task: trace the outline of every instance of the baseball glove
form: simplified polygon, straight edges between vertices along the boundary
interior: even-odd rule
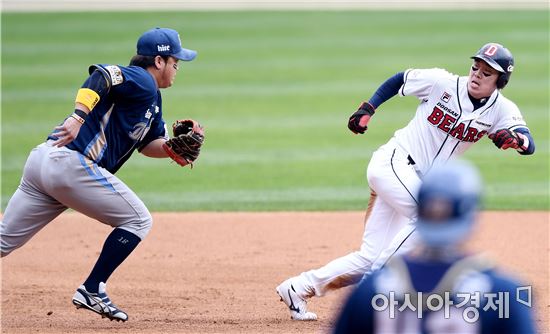
[[[205,138],[204,135],[204,129],[199,123],[193,120],[188,119],[186,120],[178,120],[172,125],[173,133],[173,137],[166,141],[163,145],[163,149],[166,151],[170,158],[180,165],[185,166],[189,164],[193,167],[193,163],[198,157]]]

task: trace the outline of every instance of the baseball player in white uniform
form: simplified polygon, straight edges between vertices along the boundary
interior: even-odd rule
[[[378,106],[398,94],[402,96],[416,96],[420,101],[415,115],[408,125],[397,131],[389,141],[374,152],[367,168],[367,177],[371,191],[362,243],[359,250],[334,260],[320,268],[304,272],[281,283],[276,289],[283,302],[287,305],[293,320],[317,320],[317,315],[307,310],[306,299],[315,296],[323,296],[326,292],[356,283],[366,274],[381,268],[393,254],[408,251],[415,245],[416,197],[423,178],[434,165],[441,164],[465,152],[471,145],[487,135],[499,149],[512,149],[523,155],[533,154],[535,149],[534,141],[518,108],[513,102],[503,96],[501,92],[508,82],[514,67],[513,57],[509,50],[497,43],[487,43],[472,58],[473,62],[468,76],[461,77],[440,69],[411,69],[396,74],[381,85],[368,102],[363,102],[355,113],[349,118],[348,127],[354,133],[363,134],[367,129],[367,125]]]

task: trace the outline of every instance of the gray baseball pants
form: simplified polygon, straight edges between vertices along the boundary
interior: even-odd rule
[[[135,234],[143,240],[152,227],[152,216],[144,204],[133,191],[118,178],[78,152],[70,150],[64,147],[58,148],[47,142],[39,145],[32,150],[26,162],[19,187],[9,201],[0,224],[0,246],[1,256],[5,256],[26,243],[40,230],[69,207],[105,224],[123,229]]]

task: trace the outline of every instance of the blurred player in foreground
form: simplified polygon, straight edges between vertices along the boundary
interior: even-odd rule
[[[152,217],[144,203],[124,182],[114,175],[136,149],[145,156],[156,158],[171,158],[177,161],[173,152],[167,145],[179,140],[179,136],[169,138],[162,114],[162,99],[160,89],[172,86],[179,68],[179,61],[192,61],[196,55],[195,51],[182,48],[179,35],[175,30],[166,28],[154,28],[142,34],[137,43],[137,51],[129,66],[98,64],[89,67],[89,76],[78,92],[75,103],[75,111],[53,130],[45,142],[34,148],[27,159],[19,187],[8,203],[0,226],[2,258],[22,246],[44,227],[67,209],[71,208],[112,227],[112,231],[106,239],[98,259],[88,277],[75,293],[72,302],[79,308],[88,309],[112,320],[127,321],[129,315],[111,302],[106,292],[106,281],[148,234],[152,226]],[[194,148],[194,158],[198,157],[200,145]]]
[[[508,49],[497,43],[488,43],[480,48],[472,57],[472,62],[468,76],[458,76],[441,69],[411,69],[396,74],[384,82],[367,102],[362,103],[357,111],[348,119],[348,129],[357,134],[365,133],[368,124],[378,107],[396,95],[417,97],[420,102],[412,119],[405,127],[396,131],[393,137],[373,153],[367,169],[367,178],[371,192],[365,222],[365,228],[360,249],[332,261],[320,268],[303,272],[282,282],[275,290],[290,311],[293,320],[317,320],[317,314],[307,310],[307,298],[324,295],[328,292],[359,282],[363,275],[381,268],[392,255],[410,250],[416,240],[415,228],[417,200],[416,196],[423,177],[431,168],[461,155],[473,145],[487,135],[498,149],[514,151],[522,155],[533,155],[535,148],[534,141],[518,107],[500,92],[509,82],[514,66],[514,58]]]
[[[418,246],[405,255],[392,257],[383,269],[367,276],[350,295],[336,324],[334,333],[427,333],[462,333],[511,333],[535,333],[531,309],[531,289],[498,272],[489,260],[480,255],[473,255],[463,252],[460,247],[470,234],[476,222],[480,195],[481,181],[476,170],[471,165],[459,161],[442,167],[436,167],[426,176],[418,194],[418,210],[417,231],[420,238]]]

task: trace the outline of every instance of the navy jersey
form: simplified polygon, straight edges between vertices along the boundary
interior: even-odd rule
[[[153,140],[160,138],[168,139],[165,124],[162,118],[162,101],[161,94],[152,75],[143,68],[135,66],[93,65],[90,69],[90,75],[94,70],[96,66],[100,66],[110,75],[111,87],[107,95],[102,97],[99,102],[89,114],[74,141],[67,145],[68,148],[79,152],[92,161],[114,174],[127,160],[136,149],[140,150]],[[55,130],[47,139],[55,139]]]
[[[527,334],[535,332],[531,311],[531,295],[518,282],[496,271],[477,257],[468,257],[448,263],[440,262],[426,262],[400,257],[396,257],[389,262],[386,267],[364,279],[352,293],[348,299],[336,324],[334,333],[416,333],[420,334],[445,333],[464,333],[479,334],[492,333],[509,334],[520,333]]]

